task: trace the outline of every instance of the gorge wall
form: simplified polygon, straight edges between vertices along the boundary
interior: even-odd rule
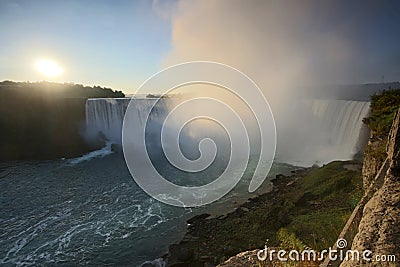
[[[371,179],[377,174],[377,169],[381,163],[381,159],[373,156],[379,155],[379,151],[375,153],[380,147],[385,140],[376,140],[372,134],[372,141],[368,143],[369,149],[365,158],[363,171],[364,181],[364,187],[376,187],[376,191],[364,207],[363,214],[358,228],[358,232],[353,240],[352,249],[360,251],[370,250],[375,255],[395,255],[397,262],[400,258],[400,251],[399,247],[400,241],[400,229],[399,225],[400,219],[400,108],[396,113],[387,141],[386,151],[389,167],[381,183]],[[395,262],[362,261],[358,262],[347,260],[341,264],[342,267],[353,266],[397,266]]]

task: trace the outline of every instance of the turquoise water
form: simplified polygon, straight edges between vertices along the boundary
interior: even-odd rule
[[[234,208],[238,203],[255,195],[247,193],[248,180],[241,181],[237,188],[219,201],[208,206],[194,209],[168,206],[151,198],[138,187],[129,174],[122,155],[118,153],[105,153],[105,157],[99,157],[88,160],[68,160],[17,162],[0,165],[0,200],[1,204],[0,215],[0,266],[73,266],[77,265],[96,266],[104,265],[115,266],[140,266],[143,262],[155,260],[165,254],[169,245],[180,240],[186,232],[186,220],[199,213],[210,212],[216,214],[223,213]],[[273,177],[276,173],[287,173],[294,168],[284,164],[274,164],[269,176]],[[267,190],[271,184],[266,181],[258,193]]]

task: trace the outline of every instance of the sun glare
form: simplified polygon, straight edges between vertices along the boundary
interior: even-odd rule
[[[48,77],[55,77],[60,75],[63,71],[62,67],[61,67],[55,62],[51,60],[39,60],[35,65],[36,68],[39,72]]]

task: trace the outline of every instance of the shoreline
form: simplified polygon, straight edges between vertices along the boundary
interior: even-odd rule
[[[361,168],[363,163],[354,159],[349,161],[334,161],[320,167],[312,167],[295,170],[289,175],[278,174],[271,180],[273,187],[271,191],[248,199],[245,203],[238,205],[234,211],[214,217],[209,214],[201,214],[193,217],[187,221],[188,225],[187,232],[180,242],[170,245],[167,254],[162,257],[165,261],[167,266],[175,267],[184,266],[215,266],[224,262],[229,258],[242,252],[262,248],[268,243],[268,247],[281,247],[288,241],[297,246],[307,246],[317,250],[321,250],[331,246],[336,241],[337,237],[363,193]]]
[[[210,260],[213,261],[210,256],[197,254],[192,247],[198,247],[199,236],[205,234],[205,229],[217,229],[219,224],[226,221],[231,221],[242,216],[246,213],[257,208],[257,205],[268,203],[268,205],[273,206],[280,199],[280,195],[284,193],[286,188],[290,187],[292,185],[299,179],[305,176],[313,167],[297,167],[298,169],[291,171],[291,175],[278,174],[272,179],[270,181],[272,185],[269,191],[247,199],[246,201],[239,203],[231,210],[218,215],[207,213],[196,215],[187,220],[187,232],[179,243],[171,244],[168,249],[168,253],[162,256],[162,257],[167,264],[166,266],[176,267],[181,266],[210,266]]]

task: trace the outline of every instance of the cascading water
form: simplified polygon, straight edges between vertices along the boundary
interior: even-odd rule
[[[323,164],[335,160],[348,160],[354,158],[355,154],[361,150],[360,139],[364,126],[362,120],[368,115],[370,102],[360,101],[334,100],[321,100],[316,99],[301,101],[293,108],[292,123],[282,130],[278,129],[278,145],[277,160],[303,166],[309,166],[313,164]]]
[[[367,115],[369,111],[369,102],[337,100],[335,101],[324,100],[313,100],[311,103],[311,108],[313,116],[317,119],[320,124],[323,131],[327,131],[331,133],[329,136],[329,144],[337,146],[345,154],[353,154],[357,152],[357,148],[356,145],[359,139],[360,131],[363,125],[362,121]]]
[[[303,166],[309,166],[316,163],[323,164],[335,160],[350,160],[360,150],[359,143],[360,137],[363,127],[362,119],[368,115],[370,102],[338,100],[321,100],[315,99],[300,101],[292,109],[294,122],[285,127],[279,124],[279,115],[278,119],[278,144],[276,157],[278,161]],[[131,98],[118,98],[110,99],[100,98],[98,99],[88,99],[86,103],[86,133],[89,140],[103,139],[112,143],[121,144],[122,126],[125,112]],[[145,116],[153,106],[157,99],[147,98],[133,98],[132,100],[138,115],[141,128],[146,121]],[[149,125],[156,125],[157,132],[167,113],[167,100],[162,99],[155,106],[150,114]]]
[[[88,99],[86,102],[86,137],[90,140],[95,140],[100,138],[115,144],[121,144],[123,119],[130,100],[136,108],[138,116],[142,125],[146,122],[145,114],[151,109],[157,100],[158,99],[146,98],[98,98],[96,99]],[[165,110],[165,101],[160,100],[156,105],[150,114],[150,120],[157,120],[160,115],[161,117]]]
[[[109,141],[117,143],[121,143],[121,132],[123,120],[125,112],[130,100],[129,98],[100,98],[96,99],[88,99],[86,102],[86,133],[89,140],[99,138],[99,134],[103,138]]]

